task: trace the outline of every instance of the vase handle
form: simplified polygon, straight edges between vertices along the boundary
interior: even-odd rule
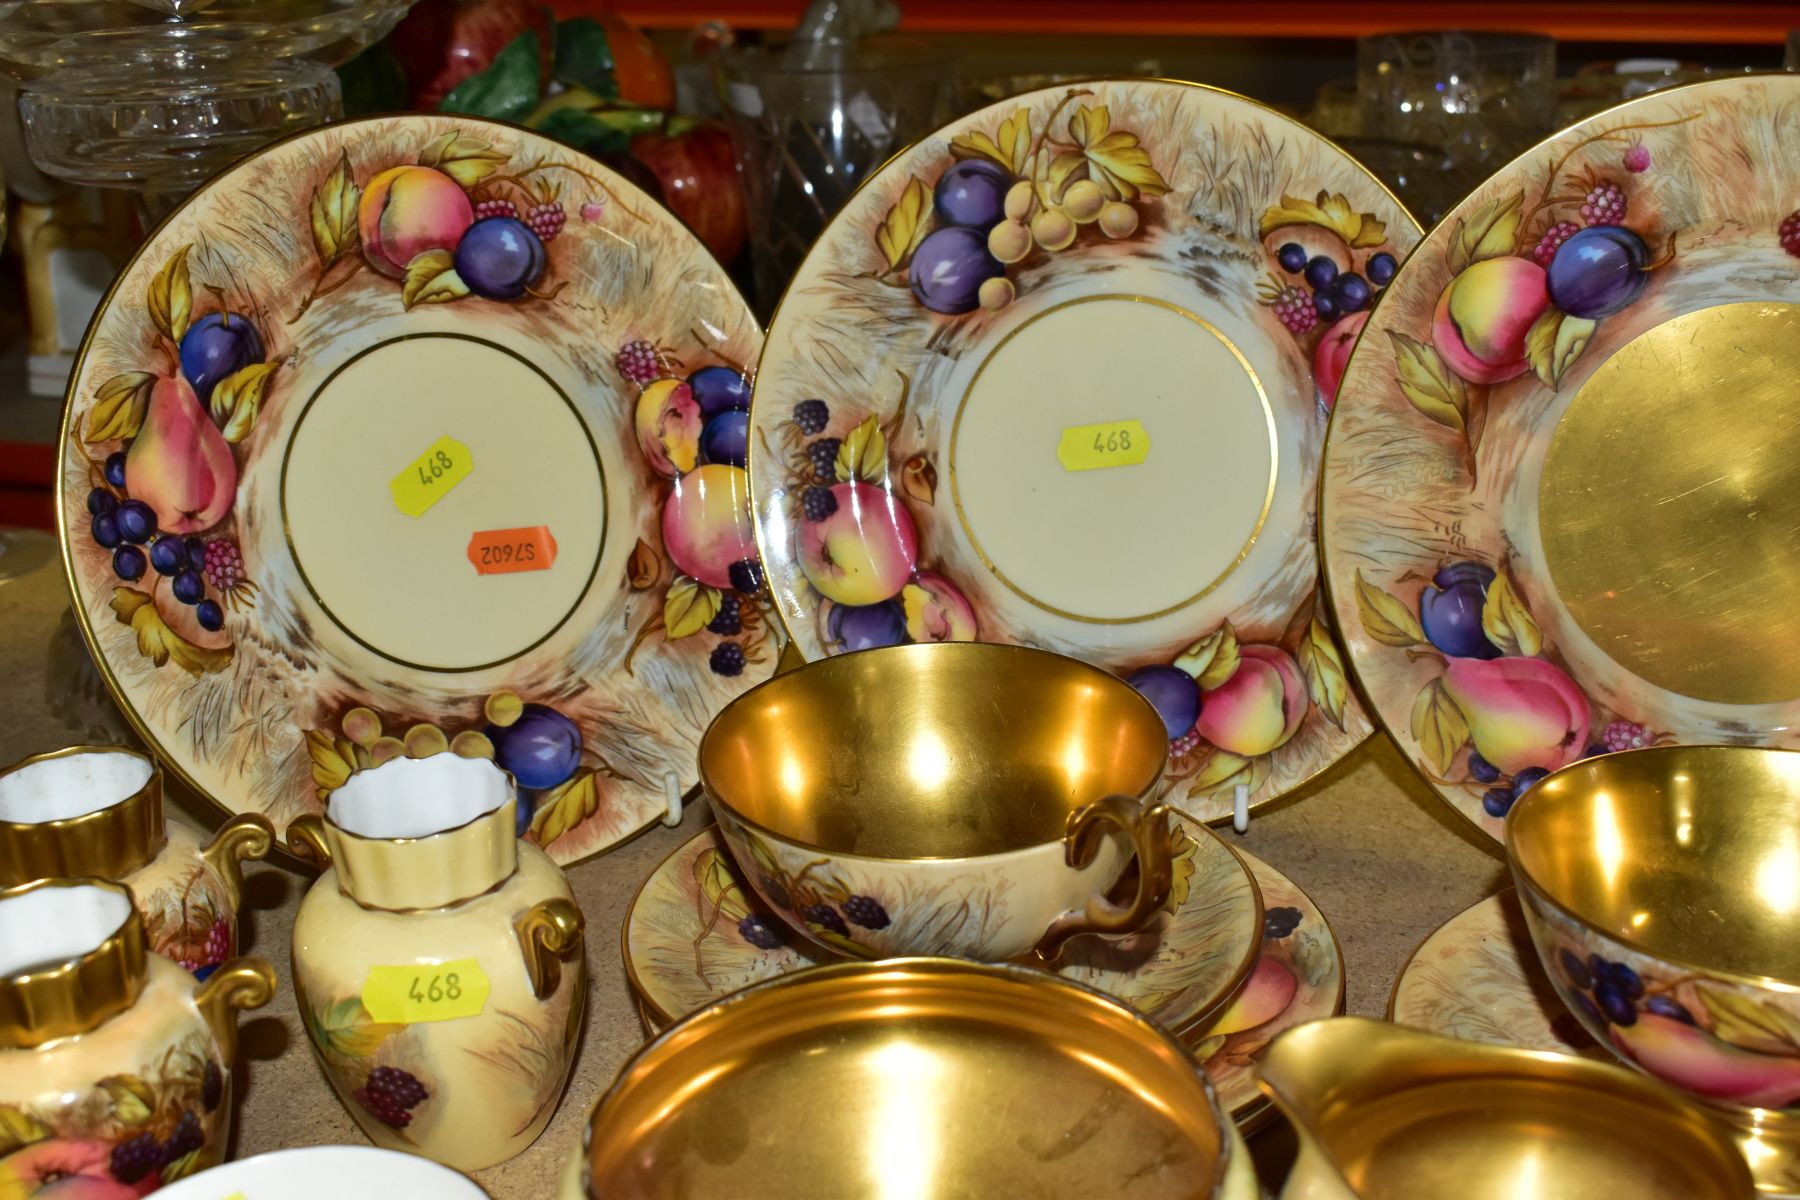
[[[194,999],[220,1047],[227,1071],[235,1063],[237,1048],[237,1011],[261,1008],[274,996],[276,985],[274,969],[263,959],[251,956],[241,956],[225,962],[195,990]]]
[[[569,899],[560,897],[539,902],[518,917],[514,926],[535,996],[542,1001],[554,994],[560,984],[563,960],[580,954],[583,946],[584,919],[578,907]]]
[[[247,860],[264,860],[273,848],[275,835],[272,824],[261,814],[241,814],[226,822],[200,852],[201,857],[225,882],[233,908],[239,907],[243,888],[243,862]]]
[[[331,852],[325,837],[323,819],[314,812],[297,818],[287,826],[286,847],[294,857],[322,872],[332,866]]]

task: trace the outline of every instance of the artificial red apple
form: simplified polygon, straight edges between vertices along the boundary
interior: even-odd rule
[[[723,126],[714,122],[701,122],[683,130],[671,122],[670,132],[641,134],[631,142],[631,153],[657,176],[666,205],[698,236],[721,264],[735,260],[748,234],[747,207],[730,138]]]
[[[528,29],[537,35],[540,61],[540,88],[548,83],[553,60],[552,19],[548,7],[532,0],[420,0],[392,31],[387,43],[405,70],[411,87],[411,104],[419,110],[433,110],[461,82],[492,64],[497,55],[521,33]]]

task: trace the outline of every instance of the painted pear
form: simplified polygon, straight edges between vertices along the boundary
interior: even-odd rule
[[[229,444],[206,412],[189,383],[178,375],[160,379],[154,386],[145,419],[126,456],[126,489],[132,497],[148,503],[155,512],[161,532],[187,535],[209,529],[225,516],[235,498],[237,466]]]
[[[1667,1082],[1705,1096],[1746,1105],[1786,1108],[1800,1101],[1800,1058],[1759,1054],[1723,1042],[1706,1031],[1680,1021],[1652,1013],[1640,1013],[1633,1026],[1609,1028],[1611,1040],[1650,1073]]]

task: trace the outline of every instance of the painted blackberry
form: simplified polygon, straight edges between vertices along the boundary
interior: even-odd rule
[[[479,202],[475,207],[475,219],[479,220],[497,216],[511,217],[517,219],[519,215],[517,208],[512,201],[503,199],[493,199]]]
[[[728,573],[732,587],[743,594],[753,596],[761,592],[764,586],[764,575],[759,559],[747,558],[731,564]]]
[[[823,432],[829,421],[829,408],[824,400],[815,398],[801,401],[794,408],[793,419],[803,435],[810,437]]]
[[[1278,940],[1291,935],[1302,921],[1302,913],[1298,908],[1289,906],[1268,909],[1265,914],[1264,936],[1268,939]]]
[[[1596,186],[1587,195],[1580,209],[1581,216],[1589,226],[1623,224],[1626,212],[1626,198],[1621,188],[1616,183],[1608,182]]]
[[[1796,210],[1783,219],[1778,228],[1778,237],[1782,249],[1792,256],[1800,257],[1800,210]]]
[[[819,904],[808,906],[801,911],[802,918],[808,923],[822,927],[844,937],[848,937],[849,930],[842,915],[835,909],[828,905]]]
[[[1540,238],[1532,253],[1533,260],[1539,267],[1548,268],[1557,251],[1581,227],[1573,222],[1563,221],[1551,225]]]
[[[860,895],[852,895],[842,903],[843,915],[852,923],[866,929],[875,930],[886,928],[890,923],[890,918],[884,907],[872,897]]]
[[[204,1067],[201,1094],[202,1107],[208,1112],[215,1111],[223,1098],[224,1086],[224,1078],[220,1067],[216,1061],[209,1060]]]
[[[725,636],[734,636],[742,630],[742,601],[737,595],[727,595],[722,599],[719,611],[706,628],[713,633]]]
[[[828,487],[814,486],[806,489],[803,495],[803,511],[807,520],[814,522],[822,521],[833,515],[838,507],[837,499]]]
[[[810,443],[807,448],[807,453],[816,477],[823,481],[835,481],[838,455],[841,447],[841,438],[820,438]]]
[[[229,595],[245,578],[241,553],[236,543],[228,539],[214,539],[205,544],[202,556],[203,572],[207,580],[219,593]]]
[[[783,945],[784,940],[779,929],[772,923],[759,914],[753,913],[743,918],[738,925],[738,931],[745,941],[758,948],[766,950],[774,950]]]
[[[661,376],[663,372],[661,357],[652,344],[641,339],[628,342],[622,346],[616,357],[616,365],[621,375],[628,380],[641,386],[648,384]]]
[[[1304,289],[1288,284],[1272,294],[1268,301],[1280,321],[1294,335],[1301,336],[1312,331],[1318,325],[1319,315],[1313,304],[1312,296]]]
[[[1623,164],[1627,170],[1633,173],[1641,173],[1648,170],[1652,163],[1652,157],[1649,148],[1640,142],[1632,145],[1627,149],[1623,157]]]
[[[112,1150],[109,1169],[114,1178],[125,1184],[136,1184],[152,1171],[161,1165],[162,1145],[153,1134],[141,1134],[127,1141],[119,1143]]]
[[[745,667],[746,659],[741,645],[735,642],[724,642],[714,648],[710,655],[709,664],[712,671],[722,676],[731,677],[741,675]]]
[[[544,242],[552,241],[562,230],[566,222],[566,214],[561,202],[550,201],[536,205],[529,209],[523,218],[528,227]]]
[[[205,1134],[198,1115],[190,1111],[183,1114],[175,1129],[161,1147],[160,1154],[161,1164],[166,1165],[198,1150],[205,1144]]]
[[[406,1127],[412,1119],[412,1110],[429,1097],[421,1083],[408,1072],[390,1067],[377,1067],[372,1070],[365,1086],[354,1090],[353,1096],[366,1110],[387,1125],[397,1129]]]
[[[791,899],[785,886],[779,881],[771,877],[764,875],[759,877],[762,893],[779,908],[791,908]]]

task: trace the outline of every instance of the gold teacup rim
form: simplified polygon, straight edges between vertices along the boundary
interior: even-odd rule
[[[1532,787],[1520,798],[1507,816],[1506,856],[1519,891],[1524,898],[1545,904],[1583,928],[1612,940],[1647,959],[1665,963],[1705,978],[1763,989],[1787,995],[1800,996],[1800,980],[1788,980],[1779,977],[1712,967],[1647,947],[1631,936],[1619,933],[1579,913],[1549,890],[1521,861],[1511,835],[1517,813],[1554,802],[1554,797],[1540,787]],[[1612,753],[1609,758],[1658,756],[1672,749],[1693,749],[1689,747],[1650,746]],[[1723,746],[1716,748],[1788,754],[1800,753],[1771,747]],[[1563,769],[1579,768],[1591,760],[1582,760]]]
[[[118,754],[141,760],[149,765],[151,773],[144,783],[129,793],[98,807],[79,814],[43,821],[19,821],[0,817],[0,826],[50,830],[65,830],[81,822],[92,822],[96,816],[142,798],[156,785],[162,767],[153,756],[135,748],[121,744],[97,744],[81,743],[26,755],[0,768],[0,780],[40,763],[89,754]]]
[[[712,733],[735,707],[748,703],[755,694],[779,684],[787,687],[806,670],[824,668],[865,655],[928,654],[939,656],[1033,657],[1056,660],[1080,674],[1091,674],[1123,689],[1160,725],[1163,720],[1146,698],[1125,679],[1087,661],[1030,646],[988,642],[946,642],[870,648],[813,660],[794,670],[778,674],[745,691],[718,712],[703,733],[695,753],[702,792],[713,805],[724,809],[739,823],[777,841],[810,852],[866,862],[892,864],[939,863],[952,865],[994,860],[1062,844],[1063,838],[1059,837],[983,854],[951,856],[918,856],[896,857],[865,855],[813,843],[773,830],[746,815],[719,792],[707,770],[704,748]],[[1148,779],[1133,792],[1118,791],[1140,801],[1148,801],[1157,788],[1167,763],[1166,746],[1164,755],[1155,763]]]

